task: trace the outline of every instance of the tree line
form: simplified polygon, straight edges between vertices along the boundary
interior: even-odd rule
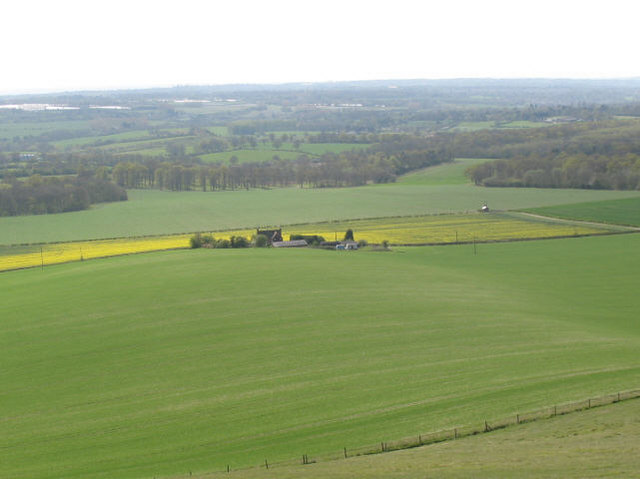
[[[43,178],[39,175],[34,175],[23,181],[13,179],[8,183],[0,184],[0,216],[8,216],[59,213],[87,209],[91,204],[103,202],[122,201],[127,200],[127,194],[125,190],[110,181],[91,176]]]
[[[340,153],[327,153],[317,158],[302,154],[293,160],[282,160],[276,155],[268,162],[257,163],[225,164],[221,163],[203,164],[148,160],[144,162],[122,161],[114,166],[111,175],[114,182],[125,188],[153,188],[180,191],[196,190],[209,191],[293,186],[312,188],[358,186],[370,183],[393,183],[399,174],[453,160],[453,155],[447,138],[427,138],[398,134],[379,137],[383,141],[368,148]]]

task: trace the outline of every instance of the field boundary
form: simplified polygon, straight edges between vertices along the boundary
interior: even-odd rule
[[[472,425],[459,426],[421,434],[417,434],[388,442],[383,440],[376,444],[351,448],[344,447],[338,452],[313,456],[304,453],[299,459],[270,462],[266,457],[263,463],[259,465],[234,468],[231,464],[227,465],[225,470],[206,473],[198,477],[211,477],[231,473],[235,471],[264,470],[287,466],[306,465],[321,462],[344,460],[355,457],[377,454],[414,448],[444,442],[454,441],[466,437],[489,433],[494,431],[521,424],[550,419],[555,417],[640,398],[640,389],[633,389],[586,399],[553,405],[522,413],[515,413],[501,419],[485,420]],[[186,475],[172,477],[190,477]]]

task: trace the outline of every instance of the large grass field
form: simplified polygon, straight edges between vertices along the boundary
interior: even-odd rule
[[[129,201],[97,205],[88,210],[62,214],[0,218],[0,245],[80,240],[247,228],[351,219],[465,212],[476,212],[485,201],[495,210],[504,210],[639,196],[639,192],[575,190],[519,188],[482,188],[469,185],[453,185],[427,186],[398,184],[334,189],[310,189],[288,188],[268,190],[209,192],[174,192],[151,190],[129,190]]]
[[[303,250],[190,250],[99,260],[0,274],[0,396],[0,477],[145,477],[205,472],[294,458],[324,454],[447,427],[469,424],[553,404],[637,387],[640,380],[639,276],[638,234],[478,246],[475,256],[471,245],[396,249],[391,252],[342,252]]]
[[[636,400],[519,426],[482,435],[415,449],[384,454],[294,467],[279,467],[271,473],[281,479],[402,479],[491,477],[489,478],[508,478],[521,477],[546,479],[551,477],[579,479],[592,478],[637,477],[640,466],[640,406],[640,401]],[[218,474],[206,474],[198,478],[227,476],[235,479],[267,477],[270,473],[263,468],[244,471],[232,471],[232,475]]]
[[[492,161],[488,159],[480,159],[460,158],[452,162],[434,166],[401,176],[397,179],[397,184],[430,186],[439,185],[454,185],[470,183],[469,178],[466,177],[465,172],[468,167],[480,163]]]
[[[567,219],[576,219],[586,221],[636,226],[640,226],[640,197],[634,197],[625,199],[590,202],[566,205],[557,205],[539,208],[528,209],[529,212],[541,215],[557,217]]]

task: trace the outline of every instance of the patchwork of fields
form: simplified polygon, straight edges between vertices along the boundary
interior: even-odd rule
[[[130,190],[129,201],[98,205],[89,210],[61,214],[0,218],[0,245],[52,242],[175,234],[196,231],[217,231],[269,225],[284,225],[353,219],[468,212],[476,212],[485,201],[494,210],[506,210],[640,196],[639,192],[630,191],[546,190],[530,188],[481,188],[463,184],[430,186],[408,185],[399,184],[351,188],[327,189],[310,189],[288,188],[265,190],[210,192],[174,192],[151,190]]]
[[[637,387],[640,383],[639,262],[640,234],[610,235],[633,230],[615,224],[638,226],[639,192],[481,188],[467,184],[465,167],[483,160],[466,159],[407,175],[394,184],[342,189],[282,189],[209,193],[191,192],[129,191],[130,200],[75,213],[0,219],[0,270],[33,268],[0,274],[0,476],[27,478],[66,477],[208,477],[210,473],[315,455],[320,456],[436,430],[473,424],[555,404]],[[599,461],[615,461],[614,466],[599,469],[604,477],[637,470],[632,441],[609,434],[616,423],[624,434],[637,434],[637,423],[589,411],[594,422],[581,422],[582,412],[566,425],[568,436],[537,423],[491,435],[491,445],[474,438],[424,449],[326,464],[278,470],[278,477],[424,477],[425,471],[438,476],[465,477],[482,471],[491,477],[513,476],[513,469],[483,457],[497,450],[542,477],[559,471],[579,477]],[[215,237],[251,236],[258,226],[283,225],[283,234],[320,234],[330,241],[352,228],[356,240],[397,245],[450,244],[446,247],[394,247],[388,252],[366,250],[345,254],[321,250],[188,250],[190,231],[214,231]],[[566,461],[537,461],[520,451],[554,451],[562,444]],[[609,446],[583,448],[572,439],[576,434]],[[564,219],[551,220],[506,210],[523,209]],[[266,470],[232,472],[237,477],[263,476]],[[635,406],[619,404],[614,410],[636,415]],[[184,249],[144,255],[105,257],[169,249]],[[485,201],[493,209],[489,215],[476,212]],[[464,244],[473,242],[489,242],[476,249]],[[505,242],[523,239],[548,239],[534,242]]]
[[[342,238],[346,229],[353,229],[356,240],[364,240],[369,243],[381,244],[384,240],[394,245],[444,244],[553,238],[604,234],[625,231],[615,227],[582,225],[578,223],[546,221],[513,213],[475,214],[467,215],[437,215],[414,217],[384,218],[289,226],[282,227],[284,239],[293,234],[320,235],[329,241]],[[11,247],[0,247],[0,271],[127,254],[173,249],[188,248],[190,234],[154,237],[129,238]],[[227,238],[233,235],[251,238],[255,230],[244,229],[211,233],[218,239]]]

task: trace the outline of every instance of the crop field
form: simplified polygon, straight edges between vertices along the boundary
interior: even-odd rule
[[[38,266],[55,264],[121,255],[172,249],[190,248],[190,234],[154,237],[136,238],[123,238],[107,240],[85,241],[24,246],[10,246],[0,247],[0,271],[4,271]],[[249,238],[256,230],[237,230],[235,231],[217,232],[213,233],[217,239],[229,239],[232,235],[243,236]]]
[[[495,213],[485,214],[477,213],[464,215],[435,215],[412,217],[384,218],[365,220],[342,221],[323,224],[292,226],[283,229],[283,233],[306,234],[318,234],[328,240],[341,239],[347,229],[353,229],[356,240],[365,240],[370,243],[381,244],[385,239],[391,244],[405,245],[467,243],[475,241],[479,242],[516,240],[591,235],[608,233],[616,230],[603,227],[593,227],[575,224],[550,222],[507,213]]]
[[[640,227],[640,198],[629,198],[625,199],[582,203],[570,205],[559,205],[540,208],[533,208],[526,210],[532,213],[547,216],[569,219],[635,226]]]
[[[0,245],[67,241],[174,234],[196,231],[215,231],[250,228],[268,225],[286,225],[350,219],[469,212],[476,212],[485,201],[494,210],[504,210],[606,199],[638,197],[640,192],[514,188],[483,188],[466,185],[419,186],[398,184],[334,189],[306,189],[292,188],[213,192],[175,192],[151,190],[129,190],[129,201],[97,205],[88,210],[54,215],[0,217]]]
[[[327,453],[506,415],[637,386],[640,379],[640,325],[637,318],[640,257],[634,253],[640,246],[639,234],[519,243],[485,244],[475,256],[467,246],[396,248],[390,252],[341,253],[319,250],[184,250],[96,260],[0,274],[0,379],[3,385],[0,415],[0,477],[129,477],[194,474],[248,466]]]
[[[433,215],[417,217],[380,218],[368,220],[356,220],[326,223],[283,226],[283,235],[286,240],[291,234],[319,235],[328,240],[341,239],[347,229],[354,229],[356,240],[365,240],[369,243],[378,244],[387,241],[394,245],[444,244],[553,238],[605,234],[625,230],[620,228],[601,226],[593,227],[569,223],[545,221],[513,213],[493,214],[477,214],[468,215]],[[189,247],[191,234],[137,238],[127,238],[20,246],[0,246],[0,271],[47,265],[127,254],[185,248]],[[255,233],[255,228],[211,233],[218,239],[228,239],[233,235],[249,238]]]
[[[640,469],[640,456],[636,453],[640,448],[640,401],[636,400],[533,423],[523,424],[517,427],[420,448],[377,455],[292,467],[278,467],[274,472],[279,479],[352,479],[423,479],[427,477],[450,478],[475,477],[512,478],[520,475],[529,478],[542,478],[557,477],[578,479],[591,478],[635,477]],[[234,471],[230,477],[236,479],[264,477],[267,473],[263,470]],[[206,474],[195,478],[200,479],[225,476],[222,474]]]

